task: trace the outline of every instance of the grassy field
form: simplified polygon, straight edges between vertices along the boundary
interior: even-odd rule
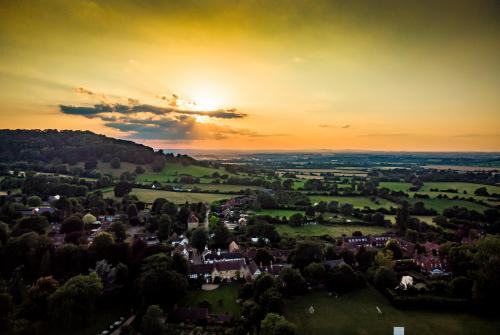
[[[171,180],[183,174],[188,174],[195,177],[211,176],[215,171],[222,175],[223,174],[234,175],[229,173],[223,168],[219,169],[213,168],[194,165],[184,166],[180,164],[168,163],[167,164],[162,172],[156,172],[148,171],[138,177],[138,181],[143,182],[154,182],[152,181],[165,182]]]
[[[343,225],[339,224],[333,225],[318,225],[307,225],[299,227],[294,227],[287,225],[276,225],[277,231],[281,234],[287,234],[290,236],[303,236],[307,237],[312,236],[316,236],[329,235],[333,237],[339,237],[343,235],[351,236],[354,231],[361,231],[365,235],[373,234],[372,235],[382,234],[390,230],[383,227],[374,226],[374,227],[369,226],[351,225]]]
[[[185,189],[192,189],[197,188],[203,191],[208,191],[231,192],[239,192],[247,189],[256,190],[261,190],[264,188],[257,186],[236,185],[220,184],[171,184],[171,185]]]
[[[208,301],[211,305],[208,312],[216,314],[224,314],[226,313],[231,314],[235,317],[239,317],[241,310],[241,306],[236,301],[238,298],[238,284],[223,284],[218,288],[211,291],[205,291],[201,290],[193,291],[189,291],[186,297],[181,304],[182,306],[197,307],[203,301]],[[218,302],[222,299],[222,304]]]
[[[430,192],[431,189],[447,190],[448,189],[456,189],[460,193],[467,192],[467,195],[473,196],[475,190],[481,187],[485,187],[489,193],[495,193],[500,194],[500,186],[486,185],[473,183],[453,182],[425,182],[420,191],[426,192]]]
[[[329,202],[332,201],[337,201],[341,205],[345,203],[351,204],[356,208],[362,208],[366,207],[375,208],[383,208],[390,209],[390,207],[396,207],[398,206],[394,203],[386,199],[378,198],[376,203],[369,198],[360,196],[361,197],[354,197],[332,196],[319,196],[313,195],[309,196],[310,200],[314,203],[321,201]]]
[[[412,185],[411,183],[401,182],[380,182],[379,184],[379,188],[386,188],[390,190],[397,191],[401,191],[408,192],[410,188]]]
[[[160,198],[164,198],[170,201],[178,204],[182,204],[186,202],[194,203],[199,202],[206,202],[210,203],[218,200],[227,199],[232,197],[232,195],[224,194],[197,193],[193,192],[176,192],[156,190],[142,189],[134,188],[131,193],[132,194],[137,196],[139,200],[148,203],[152,203],[155,199]],[[105,197],[114,197],[113,192],[105,193]]]
[[[421,221],[426,223],[430,225],[435,225],[435,223],[433,221],[434,216],[412,216],[417,218]],[[385,219],[389,220],[394,224],[396,221],[396,215],[385,215]]]
[[[500,320],[493,320],[483,319],[469,314],[463,313],[405,310],[399,310],[393,307],[379,292],[372,288],[366,288],[361,290],[343,295],[336,298],[330,296],[325,292],[317,292],[294,298],[285,304],[285,315],[287,319],[297,325],[300,334],[328,335],[332,334],[359,335],[384,335],[393,334],[393,326],[404,326],[406,335],[423,334],[431,335],[452,334],[459,335],[500,334]],[[313,315],[307,313],[306,309],[312,305],[316,311]],[[376,310],[377,305],[384,313],[380,316]]]
[[[482,205],[478,204],[468,201],[462,200],[440,199],[435,198],[433,199],[409,199],[409,202],[412,203],[418,202],[420,201],[424,203],[426,208],[435,209],[438,213],[442,213],[444,209],[455,206],[463,207],[471,210],[475,210],[479,212],[483,212],[485,210],[489,207]]]
[[[274,217],[278,217],[280,218],[285,217],[289,218],[291,216],[296,213],[300,213],[304,216],[304,211],[293,210],[279,209],[263,209],[265,210],[254,211],[250,212],[259,215],[268,215]]]

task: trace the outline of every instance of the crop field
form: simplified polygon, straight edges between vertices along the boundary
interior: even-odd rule
[[[399,310],[392,306],[385,297],[373,288],[367,288],[335,297],[329,295],[324,291],[317,292],[302,296],[298,296],[285,302],[285,315],[288,320],[296,324],[301,335],[313,334],[318,335],[343,334],[348,335],[383,335],[392,334],[394,326],[405,326],[405,334],[425,334],[430,335],[453,334],[458,335],[499,334],[500,320],[484,319],[467,313],[434,311],[430,310]],[[314,314],[310,314],[306,311],[311,305],[314,309]],[[382,314],[378,313],[376,309],[377,305],[381,309]]]
[[[177,204],[182,204],[186,202],[192,203],[201,202],[207,202],[209,203],[220,200],[232,198],[232,195],[226,194],[203,193],[187,192],[174,192],[170,191],[154,190],[134,188],[131,193],[131,194],[136,196],[141,201],[148,203],[152,203],[155,199],[160,198],[164,198],[168,200]],[[112,191],[104,194],[107,197],[115,197]]]
[[[345,203],[352,204],[356,208],[362,208],[367,207],[375,209],[380,208],[390,209],[392,205],[392,207],[397,207],[396,204],[386,199],[378,198],[374,201],[367,197],[359,196],[361,197],[346,196],[348,197],[338,196],[331,196],[311,195],[309,197],[312,203],[315,203],[321,201],[329,202],[332,201],[337,201],[341,205]]]
[[[333,237],[339,237],[343,235],[351,236],[354,231],[361,231],[365,235],[375,235],[382,234],[390,230],[386,228],[377,226],[348,225],[337,224],[333,225],[326,225],[314,224],[297,227],[293,227],[289,225],[279,224],[281,225],[275,225],[277,230],[281,234],[286,234],[293,237],[298,236],[310,237],[315,236],[329,235]]]

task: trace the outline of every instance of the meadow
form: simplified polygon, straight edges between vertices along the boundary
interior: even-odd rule
[[[160,198],[164,198],[168,200],[177,204],[182,204],[186,202],[186,201],[190,203],[205,202],[211,203],[219,200],[228,199],[232,197],[232,195],[226,194],[203,193],[189,192],[179,192],[156,190],[134,188],[130,194],[137,196],[138,200],[147,203],[152,203],[155,199]],[[105,197],[114,197],[113,191],[105,193]]]
[[[196,177],[210,176],[214,173],[217,172],[221,175],[225,174],[232,175],[234,174],[229,173],[223,168],[219,169],[215,168],[193,165],[184,166],[181,164],[167,163],[164,168],[162,172],[154,172],[148,169],[144,174],[138,176],[138,182],[151,182],[155,181],[160,182],[167,182],[173,179],[178,177],[183,174],[187,174]]]
[[[333,201],[337,201],[341,205],[345,203],[352,204],[356,208],[361,208],[368,207],[376,209],[379,208],[384,208],[389,209],[392,207],[397,207],[396,204],[386,199],[378,198],[374,202],[371,198],[361,196],[357,197],[351,196],[330,196],[314,195],[309,196],[312,203],[316,203],[322,201],[328,202]]]
[[[190,189],[192,190],[196,188],[202,191],[217,192],[222,192],[220,193],[229,192],[240,192],[248,189],[253,190],[261,190],[264,188],[257,186],[238,185],[220,184],[206,184],[202,183],[198,184],[171,184],[170,185],[184,189]]]
[[[500,320],[489,320],[465,313],[451,312],[442,312],[426,310],[398,310],[389,303],[386,298],[373,288],[368,287],[357,291],[341,295],[337,298],[330,296],[324,291],[311,293],[303,296],[298,296],[287,301],[285,305],[285,315],[288,320],[296,324],[300,334],[328,335],[333,334],[360,335],[382,335],[393,334],[393,326],[404,326],[406,335],[419,334],[435,335],[446,334],[465,335],[488,334],[499,334]],[[314,314],[310,314],[306,311],[311,305],[315,309]],[[382,310],[381,316],[376,309],[377,305]]]
[[[414,198],[409,200],[410,203],[423,202],[426,208],[435,209],[438,213],[442,213],[444,209],[449,208],[455,206],[463,207],[471,210],[475,210],[479,212],[483,212],[485,210],[489,208],[489,207],[483,205],[468,201],[463,200],[441,199],[436,198],[426,199],[416,199]]]
[[[265,209],[256,211],[251,211],[249,212],[258,215],[267,215],[273,217],[278,217],[280,218],[285,217],[289,218],[291,216],[296,213],[300,213],[304,216],[304,211],[293,210],[279,209]]]
[[[339,237],[343,235],[350,236],[356,231],[361,231],[365,235],[376,235],[385,233],[391,229],[377,226],[346,225],[343,224],[327,225],[314,224],[297,227],[293,227],[289,225],[284,225],[275,225],[277,230],[281,234],[287,234],[292,237],[299,236],[309,237],[316,236],[329,235],[333,237]]]

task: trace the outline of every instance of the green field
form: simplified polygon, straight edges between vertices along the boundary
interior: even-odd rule
[[[440,189],[438,190],[456,189],[460,193],[466,191],[468,196],[474,196],[474,191],[481,187],[486,187],[487,191],[491,194],[491,193],[495,193],[500,194],[500,186],[486,185],[472,183],[454,182],[426,182],[419,191],[426,192],[430,192],[430,189]]]
[[[383,208],[390,209],[392,205],[392,207],[397,207],[396,204],[388,200],[380,198],[377,198],[376,203],[369,198],[360,196],[361,197],[352,197],[346,196],[348,197],[338,196],[327,196],[313,195],[309,197],[312,203],[316,203],[320,201],[330,202],[331,201],[337,201],[341,205],[345,203],[351,204],[356,208],[361,208],[368,207],[376,209],[379,208]]]
[[[141,201],[148,203],[152,203],[155,199],[160,198],[164,198],[170,201],[178,204],[182,204],[186,202],[194,203],[199,202],[206,202],[210,203],[218,200],[227,199],[232,197],[232,195],[224,194],[197,193],[193,192],[178,192],[155,190],[133,188],[131,194],[136,196]],[[109,198],[114,196],[113,192],[105,193],[105,197]]]
[[[291,216],[296,213],[300,213],[304,216],[304,211],[293,210],[279,209],[266,209],[262,210],[254,211],[250,212],[253,213],[257,215],[268,215],[272,217],[278,217],[280,218],[285,217],[289,218]]]
[[[232,175],[234,174],[228,173],[224,168],[218,169],[214,168],[195,165],[184,166],[180,164],[168,163],[166,164],[163,172],[153,172],[149,170],[145,173],[137,177],[139,182],[151,182],[155,181],[162,182],[166,182],[178,177],[183,174],[187,174],[196,177],[211,176],[215,171],[222,175],[225,174]]]
[[[261,190],[264,188],[257,186],[236,185],[220,184],[203,184],[170,184],[183,189],[193,189],[197,188],[203,191],[208,191],[231,192],[238,192],[243,191],[247,189],[254,190]]]
[[[182,301],[181,306],[198,307],[202,301],[208,301],[211,305],[208,312],[216,314],[224,314],[226,313],[231,314],[235,317],[239,317],[241,310],[241,306],[236,301],[238,298],[238,284],[223,284],[218,288],[211,291],[195,290],[197,291],[189,291],[185,299]],[[221,304],[219,300],[223,300]]]
[[[333,237],[339,237],[343,235],[351,236],[354,231],[361,231],[365,235],[375,235],[382,234],[390,230],[384,227],[374,226],[346,225],[337,224],[335,225],[321,225],[317,224],[315,225],[307,225],[299,227],[293,227],[289,225],[276,225],[277,231],[281,234],[287,234],[290,236],[306,236],[304,237],[316,236],[329,235]]]
[[[426,223],[430,225],[435,225],[434,221],[433,223],[434,216],[411,216],[420,220],[421,221]],[[385,219],[390,220],[394,225],[396,222],[396,215],[385,215]]]
[[[297,325],[300,334],[306,335],[310,334],[319,335],[341,334],[350,335],[384,335],[393,334],[393,326],[404,326],[406,335],[424,334],[429,335],[453,334],[457,335],[500,334],[500,320],[494,320],[484,319],[465,313],[441,312],[413,310],[399,310],[392,306],[379,292],[372,288],[366,288],[348,294],[342,295],[337,298],[329,296],[325,291],[317,292],[294,298],[286,302],[285,313],[286,318]],[[306,310],[312,305],[315,311],[313,315],[307,313]],[[379,315],[376,309],[377,305],[383,313]]]
[[[442,213],[444,209],[449,208],[455,206],[463,207],[471,210],[475,210],[479,212],[483,212],[485,210],[489,208],[489,207],[471,202],[469,201],[461,200],[443,199],[439,199],[436,198],[432,199],[409,199],[409,202],[412,203],[419,202],[419,201],[424,203],[426,208],[433,209],[437,211],[438,213]]]
[[[386,188],[393,191],[400,191],[409,192],[409,189],[413,186],[411,183],[401,182],[380,182],[379,184],[379,188]]]

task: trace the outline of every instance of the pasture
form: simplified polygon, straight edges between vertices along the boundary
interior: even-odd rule
[[[436,198],[428,199],[419,199],[414,198],[409,200],[410,203],[423,202],[426,208],[433,209],[437,211],[438,213],[442,213],[444,209],[449,208],[455,206],[463,207],[471,210],[475,210],[479,212],[483,212],[485,210],[489,208],[489,207],[483,205],[468,201],[463,200],[441,199]]]
[[[180,164],[167,163],[163,171],[159,172],[154,172],[149,169],[148,168],[147,172],[137,177],[139,182],[151,182],[155,181],[162,182],[166,182],[170,181],[175,178],[179,177],[183,174],[187,174],[196,177],[211,176],[214,172],[218,172],[221,175],[225,174],[232,175],[234,174],[229,173],[223,168],[218,169],[214,168],[195,165],[184,166]]]
[[[257,186],[236,185],[222,184],[207,184],[203,183],[197,184],[171,184],[170,185],[181,188],[185,190],[190,190],[197,189],[203,191],[215,192],[214,191],[222,193],[227,192],[240,192],[248,189],[253,190],[261,190],[264,188]]]
[[[420,334],[434,335],[447,334],[464,335],[487,334],[499,334],[500,320],[484,319],[467,313],[449,312],[442,312],[426,310],[398,310],[389,303],[386,298],[373,288],[368,287],[363,289],[342,295],[337,298],[330,296],[324,291],[316,292],[292,298],[285,303],[285,315],[288,320],[296,324],[300,334],[305,335],[309,334],[322,335],[338,334],[353,335],[383,335],[392,334],[394,326],[405,326],[405,335]],[[312,305],[314,309],[314,314],[310,314],[306,311]],[[378,314],[376,307],[381,308],[382,314]]]
[[[361,196],[357,197],[353,196],[330,196],[314,195],[309,196],[312,203],[316,203],[322,201],[328,202],[333,201],[337,201],[341,205],[347,203],[352,205],[356,208],[362,208],[367,207],[375,209],[380,208],[384,208],[389,209],[392,207],[397,207],[396,204],[386,199],[378,198],[374,201],[370,198]]]
[[[262,209],[264,210],[253,211],[249,212],[256,215],[267,215],[273,217],[278,217],[280,218],[285,217],[289,218],[291,216],[296,213],[300,213],[303,215],[305,215],[304,211],[293,210],[279,209]]]
[[[296,227],[280,224],[282,225],[274,225],[280,234],[286,234],[292,237],[300,236],[307,237],[327,235],[334,237],[339,237],[343,235],[350,236],[356,231],[361,231],[365,235],[376,235],[386,233],[389,229],[377,226],[371,226],[351,225],[343,224],[327,225],[313,224]]]
[[[182,204],[186,202],[186,201],[190,203],[205,202],[211,203],[219,200],[228,199],[232,197],[232,195],[226,194],[203,193],[189,192],[179,192],[156,190],[134,188],[130,194],[137,196],[138,199],[146,203],[152,203],[155,199],[160,198],[164,198],[168,200],[177,204]],[[105,193],[105,197],[114,197],[113,192]]]

